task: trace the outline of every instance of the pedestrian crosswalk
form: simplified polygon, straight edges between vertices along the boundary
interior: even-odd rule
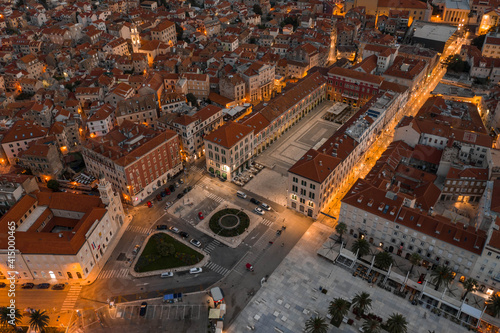
[[[206,246],[203,250],[207,253],[211,253],[216,247],[220,245],[220,243],[219,241],[214,239],[213,241]]]
[[[205,171],[205,169],[203,168],[198,167],[193,165],[194,166],[191,166],[190,170],[195,172],[199,172],[201,173]]]
[[[129,269],[125,268],[119,268],[121,269],[106,270],[102,270],[99,275],[98,278],[98,279],[102,279],[119,278],[123,278],[128,276]]]
[[[224,199],[212,193],[208,193],[207,197],[208,196],[211,199],[215,201],[220,203],[224,201]]]
[[[273,221],[266,219],[262,219],[260,223],[266,226],[271,226],[273,223]]]
[[[217,273],[223,276],[227,275],[230,271],[230,270],[221,266],[210,261],[208,261],[204,266]]]
[[[133,225],[129,225],[126,230],[129,231],[130,231],[143,234],[148,234],[153,230],[149,227],[144,227]]]
[[[72,285],[70,288],[68,293],[62,305],[61,310],[62,311],[72,311],[77,301],[82,288],[82,286],[80,285]]]

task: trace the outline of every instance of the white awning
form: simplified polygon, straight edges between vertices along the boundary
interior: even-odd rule
[[[461,310],[462,312],[467,314],[475,318],[479,318],[478,319],[481,317],[482,311],[469,305],[464,303],[463,305],[462,303]]]

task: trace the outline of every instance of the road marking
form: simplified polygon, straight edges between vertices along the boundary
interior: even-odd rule
[[[61,310],[62,311],[71,310],[69,311],[73,310],[75,305],[77,301],[82,288],[82,286],[80,285],[72,285],[70,288],[68,293],[62,305]]]
[[[131,231],[137,233],[143,234],[147,234],[151,233],[152,229],[151,227],[144,227],[132,225],[129,225],[126,230],[127,231]]]
[[[260,223],[266,226],[271,226],[273,223],[273,221],[266,219],[263,218]]]
[[[220,245],[220,243],[219,241],[214,239],[213,241],[206,246],[203,250],[203,251],[207,253],[211,253],[216,247]]]
[[[228,269],[210,261],[208,261],[204,266],[217,273],[224,276],[228,274],[230,271],[230,269]]]
[[[125,268],[120,268],[122,269],[105,270],[101,271],[98,277],[98,279],[109,279],[115,277],[119,278],[123,278],[128,276],[129,269]]]

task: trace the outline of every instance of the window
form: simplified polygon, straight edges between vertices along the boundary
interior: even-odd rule
[[[294,177],[293,176],[292,180],[294,183],[298,183],[298,178]]]
[[[307,182],[303,180],[301,182],[302,187],[303,186],[307,186]]]
[[[314,190],[315,189],[315,185],[314,184],[310,184],[310,188]]]

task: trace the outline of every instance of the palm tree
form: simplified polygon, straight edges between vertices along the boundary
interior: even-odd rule
[[[390,333],[406,333],[407,331],[407,321],[403,315],[397,313],[393,313],[389,318],[386,323],[386,330]]]
[[[330,304],[328,310],[329,313],[332,317],[334,322],[340,322],[347,314],[349,310],[350,304],[348,301],[342,298],[335,298]]]
[[[14,311],[14,315],[15,317],[14,321],[15,325],[11,325],[10,326],[9,321],[13,320],[8,316],[10,314],[10,310],[6,307],[2,307],[1,309],[0,307],[0,324],[2,327],[15,326],[21,323],[21,320],[23,316],[20,311],[17,307]]]
[[[371,319],[369,319],[364,322],[362,326],[363,330],[363,332],[370,333],[379,333],[381,330],[381,326],[379,322],[375,320]]]
[[[365,239],[360,239],[362,238],[358,239],[353,243],[351,248],[352,252],[356,253],[357,251],[358,255],[358,258],[360,258],[370,253],[370,246],[369,242]]]
[[[464,281],[463,286],[465,290],[465,292],[462,298],[462,300],[464,300],[469,292],[472,292],[476,290],[478,286],[478,282],[472,278],[469,278]]]
[[[328,325],[323,317],[321,317],[315,316],[317,317],[312,317],[306,321],[305,326],[305,332],[308,333],[326,333],[328,330]]]
[[[364,313],[364,312],[370,309],[372,301],[369,294],[365,292],[360,293],[362,294],[356,294],[353,299],[352,303],[353,307],[353,309],[357,310],[357,314],[361,317]]]
[[[393,259],[391,255],[388,253],[383,251],[378,253],[377,254],[375,257],[375,265],[381,269],[384,270],[388,269],[392,264],[393,263]]]
[[[421,264],[422,258],[418,253],[415,252],[410,255],[409,260],[411,264],[410,275],[412,274],[412,269],[413,271],[414,266],[417,266]]]
[[[35,310],[30,315],[29,325],[33,330],[38,331],[43,333],[48,326],[49,324],[50,319],[48,315],[47,315],[45,311]]]
[[[487,306],[491,312],[491,313],[494,317],[498,317],[500,313],[500,296],[499,296],[496,294],[495,294],[491,296],[490,297],[487,302]]]
[[[340,241],[342,244],[342,238],[343,234],[347,231],[347,225],[343,222],[339,222],[335,227],[336,232],[339,234]]]
[[[447,287],[449,283],[453,278],[452,273],[452,271],[448,266],[440,265],[441,266],[437,266],[435,270],[431,273],[432,283],[435,284],[435,290],[438,290],[440,286],[444,283]]]

